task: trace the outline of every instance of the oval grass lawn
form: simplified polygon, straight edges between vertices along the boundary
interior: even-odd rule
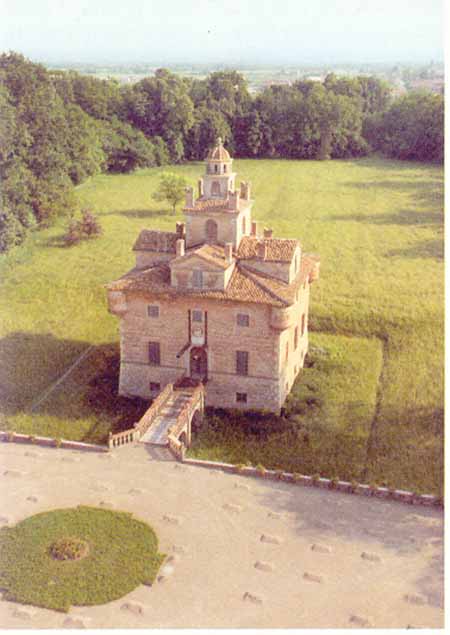
[[[75,508],[50,511],[31,516],[13,527],[3,528],[0,533],[0,586],[5,590],[4,599],[67,612],[71,605],[94,605],[101,604],[120,598],[141,584],[152,584],[164,557],[158,550],[158,539],[152,528],[128,513],[81,506]],[[64,538],[76,538],[87,543],[90,547],[86,557],[72,560],[57,560],[52,555],[52,545]]]

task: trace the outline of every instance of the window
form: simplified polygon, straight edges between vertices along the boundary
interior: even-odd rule
[[[295,326],[294,337],[294,350],[296,350],[298,346],[298,336],[299,330],[298,325],[296,328]]]
[[[150,382],[149,386],[150,390],[150,392],[154,393],[155,392],[159,392],[160,390],[160,383],[158,382]]]
[[[154,318],[158,318],[159,316],[159,306],[155,305],[148,305],[147,308],[148,317]]]
[[[240,326],[245,327],[249,327],[249,315],[247,314],[237,314],[237,325]]]
[[[227,171],[227,167],[224,163],[223,170],[225,174]]]
[[[301,320],[301,334],[303,337],[305,330],[305,314],[303,314]]]
[[[200,310],[193,310],[192,313],[192,321],[195,322],[203,322],[203,312]]]
[[[242,232],[244,236],[246,233],[246,218],[247,217],[243,216],[242,221]]]
[[[158,342],[149,342],[149,361],[151,365],[159,366],[160,364],[160,343]]]
[[[247,393],[236,392],[236,402],[241,403],[247,403]]]
[[[206,242],[210,244],[215,244],[218,240],[218,226],[216,222],[212,219],[208,219],[205,224],[205,232]]]
[[[286,342],[286,349],[285,358],[286,362],[288,361],[289,353],[289,342]]]
[[[218,171],[218,165],[216,164],[215,163],[214,168],[215,173],[219,172]]]
[[[221,192],[220,189],[220,183],[216,181],[214,181],[211,186],[211,195],[214,197],[220,197]]]
[[[240,375],[248,375],[248,371],[249,353],[245,351],[236,351],[236,373]]]
[[[192,281],[194,287],[201,288],[203,287],[203,272],[200,270],[194,269],[193,272],[193,277]]]

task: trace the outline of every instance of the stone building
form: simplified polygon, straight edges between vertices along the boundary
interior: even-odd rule
[[[273,237],[271,229],[261,231],[251,215],[252,204],[250,183],[242,182],[236,190],[231,157],[219,139],[217,146],[207,155],[205,175],[198,182],[198,197],[192,188],[186,189],[185,223],[177,223],[175,232],[142,230],[133,248],[136,254],[136,267],[108,287],[109,310],[120,318],[121,367],[119,394],[152,398],[169,383],[192,380],[205,382],[206,404],[217,407],[279,411],[303,365],[308,348],[308,308],[311,283],[318,278],[319,257],[303,254],[298,240]]]

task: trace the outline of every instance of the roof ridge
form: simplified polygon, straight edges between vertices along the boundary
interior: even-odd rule
[[[291,305],[285,299],[281,297],[261,282],[254,276],[252,271],[246,270],[245,271],[245,267],[241,267],[237,262],[237,267],[244,275],[248,275],[249,278],[269,295],[275,299],[279,301],[286,306]]]

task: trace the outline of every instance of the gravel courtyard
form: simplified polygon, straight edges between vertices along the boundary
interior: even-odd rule
[[[0,446],[0,523],[13,524],[37,512],[83,504],[125,510],[148,522],[158,534],[161,551],[169,556],[154,587],[141,586],[120,600],[96,607],[74,607],[66,614],[0,600],[0,628],[50,628],[73,627],[100,628],[241,628],[397,628],[416,627],[443,628],[443,511],[254,479],[185,465],[169,460],[163,451],[142,446],[124,447],[111,454],[83,453],[51,448],[5,443]]]

